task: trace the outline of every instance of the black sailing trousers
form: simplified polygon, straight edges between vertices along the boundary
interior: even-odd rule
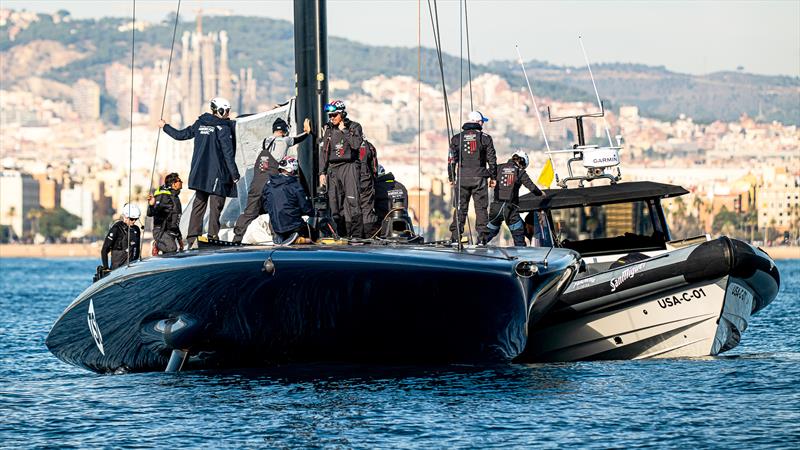
[[[525,225],[520,216],[518,210],[518,206],[511,203],[499,201],[493,201],[490,207],[489,212],[490,219],[487,225],[489,231],[486,240],[490,241],[499,234],[500,226],[505,222],[511,233],[515,246],[522,247],[526,246],[525,237]]]
[[[364,227],[362,217],[360,201],[360,162],[356,162],[334,163],[329,166],[327,177],[329,207],[333,221],[337,226],[337,233],[341,236],[362,237]]]
[[[219,196],[201,191],[195,191],[195,195],[194,199],[187,232],[187,239],[191,242],[202,234],[203,224],[203,219],[205,215],[207,204],[209,209],[209,215],[208,236],[218,236],[220,228],[220,216],[225,203],[225,197]]]
[[[456,187],[453,202],[461,201],[457,212],[454,216],[450,228],[453,241],[457,240],[456,226],[458,225],[458,231],[463,236],[464,225],[468,212],[470,199],[473,199],[476,216],[476,229],[478,233],[478,242],[485,241],[488,233],[488,185],[487,178],[479,177],[462,177],[460,185],[460,200],[458,199],[459,191],[459,184],[457,179],[455,185]]]

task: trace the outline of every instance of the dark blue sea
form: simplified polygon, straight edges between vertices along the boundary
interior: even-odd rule
[[[706,359],[599,362],[533,365],[455,366],[434,367],[302,366],[256,371],[99,375],[64,364],[49,353],[43,343],[51,325],[76,295],[88,286],[97,261],[89,259],[41,260],[0,258],[0,447],[86,447],[293,448],[323,447],[346,448],[556,447],[799,448],[800,440],[800,261],[778,261],[783,283],[777,300],[753,319],[739,346],[725,356]]]

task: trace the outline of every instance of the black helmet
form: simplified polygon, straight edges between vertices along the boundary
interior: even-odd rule
[[[283,119],[282,118],[278,118],[273,122],[272,127],[272,131],[274,132],[278,130],[280,130],[288,134],[289,130],[289,126],[287,122]]]

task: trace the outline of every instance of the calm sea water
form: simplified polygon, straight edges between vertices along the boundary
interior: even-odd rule
[[[753,318],[740,346],[723,357],[692,360],[628,361],[533,365],[419,367],[305,366],[259,371],[99,375],[64,364],[48,352],[43,343],[50,326],[73,298],[89,284],[96,260],[1,260],[0,270],[0,447],[72,446],[83,447],[155,446],[207,447],[495,447],[724,447],[729,448],[798,447],[800,436],[800,261],[778,261],[783,281],[780,294],[772,305]]]

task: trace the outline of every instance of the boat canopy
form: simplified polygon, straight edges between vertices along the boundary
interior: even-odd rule
[[[669,198],[684,195],[689,192],[680,186],[646,181],[642,181],[590,187],[562,189],[545,189],[546,197],[536,196],[530,193],[520,197],[519,204],[519,212],[542,210],[619,203],[656,198]]]

